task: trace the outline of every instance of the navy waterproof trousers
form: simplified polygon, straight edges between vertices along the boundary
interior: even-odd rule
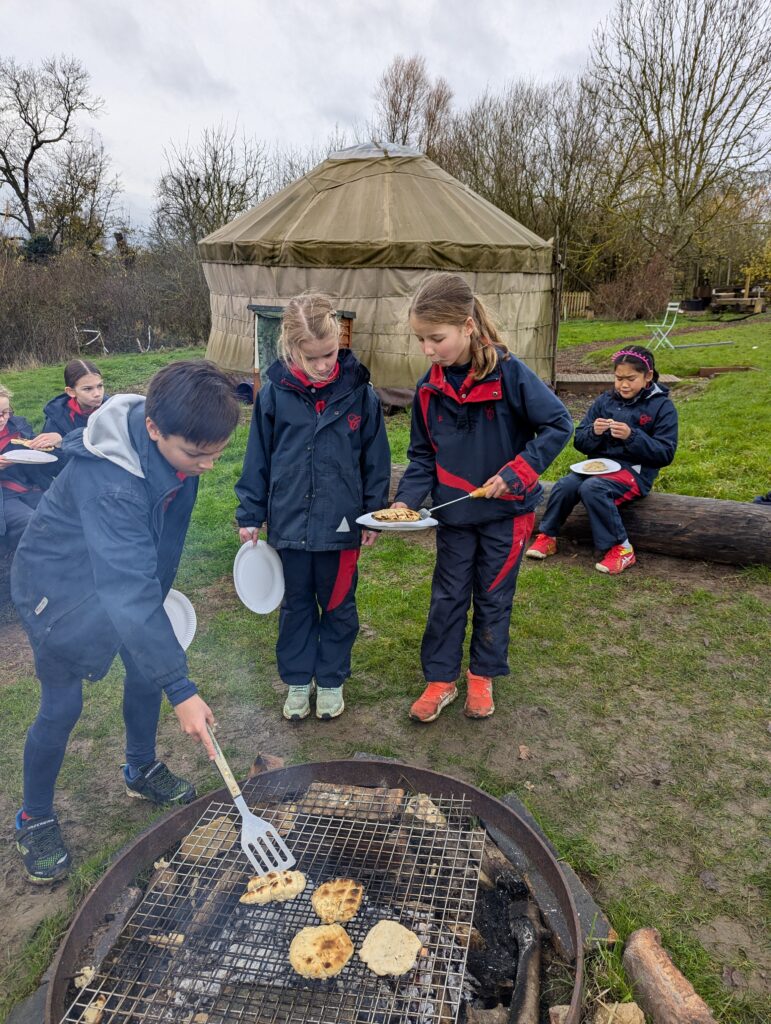
[[[539,527],[540,532],[556,538],[562,526],[579,500],[584,504],[591,529],[595,548],[603,553],[627,539],[627,532],[618,510],[618,506],[642,495],[634,475],[629,470],[620,470],[613,474],[600,476],[584,476],[572,472],[557,481],[551,491],[545,512]]]
[[[355,598],[359,549],[313,552],[279,549],[284,574],[285,590],[279,617],[279,632],[276,651],[279,674],[284,683],[291,686],[306,686],[315,678],[318,687],[340,687],[350,675],[351,653],[359,628]]]
[[[469,607],[473,598],[473,613],[469,668],[475,674],[492,677],[508,674],[509,626],[518,573],[525,545],[533,529],[534,513],[477,525],[438,527],[436,537],[437,556],[433,578],[429,613],[421,649],[422,668],[427,682],[453,682],[459,677]]]

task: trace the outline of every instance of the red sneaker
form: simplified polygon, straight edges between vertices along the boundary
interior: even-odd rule
[[[491,716],[495,709],[492,691],[492,678],[474,674],[468,669],[467,674],[467,695],[464,707],[464,713],[467,717],[480,719]]]
[[[429,682],[423,693],[412,706],[409,713],[410,717],[420,722],[429,723],[438,718],[442,710],[456,699],[458,695],[457,687],[454,682]]]
[[[595,564],[595,568],[599,571],[608,574],[619,574],[629,567],[636,563],[636,558],[633,550],[631,546],[627,547],[620,545],[615,545],[609,550],[601,561]]]
[[[526,552],[526,557],[542,560],[557,553],[557,542],[556,538],[540,532],[531,546]]]

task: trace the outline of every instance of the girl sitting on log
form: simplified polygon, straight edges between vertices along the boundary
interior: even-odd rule
[[[622,465],[618,471],[586,476],[572,472],[558,480],[551,492],[540,526],[540,532],[526,554],[529,558],[544,559],[556,553],[558,532],[579,500],[584,504],[592,531],[595,547],[606,554],[594,567],[602,573],[618,574],[635,563],[636,558],[618,510],[619,505],[648,495],[659,469],[673,462],[677,445],[678,417],[665,385],[659,383],[653,355],[646,347],[632,345],[618,351],[612,357],[616,386],[598,396],[575,431],[574,447],[589,457],[607,457]]]

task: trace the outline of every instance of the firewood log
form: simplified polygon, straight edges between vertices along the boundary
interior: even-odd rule
[[[632,933],[626,943],[622,959],[624,968],[631,982],[639,1004],[655,1024],[718,1024],[706,1004],[697,994],[689,981],[679,972],[662,946],[659,932],[654,928],[642,928]]]

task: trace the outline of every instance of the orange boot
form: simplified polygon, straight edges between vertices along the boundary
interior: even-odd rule
[[[415,701],[410,709],[410,717],[418,721],[426,723],[434,721],[445,707],[455,700],[458,695],[457,687],[454,682],[429,682],[421,696]]]
[[[469,669],[467,673],[467,695],[464,710],[466,716],[472,718],[485,718],[491,716],[495,709],[492,690],[492,678],[475,674]]]

